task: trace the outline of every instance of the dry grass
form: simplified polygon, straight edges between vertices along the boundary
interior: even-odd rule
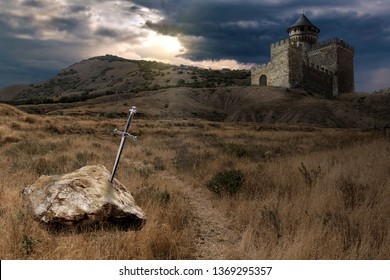
[[[148,222],[142,230],[137,232],[124,232],[107,228],[90,232],[53,234],[44,230],[29,215],[23,204],[20,193],[24,187],[34,182],[40,175],[64,173],[89,164],[102,164],[111,169],[120,139],[111,135],[114,127],[122,128],[126,119],[78,118],[59,116],[43,117],[24,114],[8,106],[0,106],[0,235],[0,259],[190,259],[197,258],[220,259],[390,259],[389,217],[390,213],[390,146],[389,139],[368,131],[281,127],[263,128],[253,124],[218,123],[193,120],[162,120],[148,121],[135,118],[132,132],[140,136],[140,141],[126,144],[117,177],[133,194],[137,202],[147,214]],[[237,195],[219,197],[207,189],[207,183],[218,172],[232,169],[240,170],[246,179]],[[212,245],[216,245],[215,250],[207,250]]]

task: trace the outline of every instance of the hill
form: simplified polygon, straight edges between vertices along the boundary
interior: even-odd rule
[[[275,87],[237,86],[228,87],[208,88],[197,89],[185,87],[164,89],[160,90],[107,95],[81,102],[56,104],[24,105],[18,107],[25,111],[38,114],[83,115],[100,116],[110,118],[126,116],[129,108],[133,105],[138,107],[138,116],[146,119],[195,118],[213,121],[256,122],[265,125],[285,124],[292,125],[302,124],[323,127],[356,128],[372,129],[390,126],[390,94],[346,94],[335,100],[330,100],[311,95],[301,90],[293,90]]]
[[[249,71],[243,70],[212,70],[189,66],[178,66],[152,61],[134,60],[130,60],[111,55],[105,55],[88,59],[72,65],[62,71],[56,76],[46,82],[20,86],[15,86],[3,89],[0,93],[0,101],[16,104],[35,104],[59,102],[66,103],[91,99],[104,95],[109,95],[119,93],[135,92],[168,88],[188,86],[196,88],[236,85],[248,85],[250,75]]]

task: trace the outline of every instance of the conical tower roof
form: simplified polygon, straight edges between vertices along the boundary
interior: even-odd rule
[[[299,42],[311,46],[316,44],[318,39],[318,35],[320,31],[320,29],[313,24],[311,22],[303,13],[302,14],[294,24],[287,29],[287,33],[289,34],[289,39],[293,42]]]
[[[319,33],[320,29],[313,24],[311,22],[305,15],[306,14],[302,14],[294,24],[287,29],[290,29],[295,27],[299,27],[306,26],[312,27],[318,30]]]

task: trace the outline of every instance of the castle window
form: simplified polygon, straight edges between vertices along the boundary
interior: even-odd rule
[[[261,75],[259,82],[259,85],[262,86],[267,86],[267,76],[265,75]]]

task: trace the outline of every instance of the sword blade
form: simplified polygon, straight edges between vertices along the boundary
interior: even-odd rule
[[[110,183],[112,183],[118,166],[121,155],[123,148],[125,142],[127,137],[127,132],[131,125],[132,120],[134,115],[136,112],[136,107],[133,106],[129,111],[129,116],[123,131],[122,134],[121,142],[120,143],[115,161],[113,168],[112,174],[110,179]]]
[[[123,134],[120,144],[115,161],[113,168],[112,173],[110,180],[110,183],[112,183],[115,175],[116,171],[121,155],[126,138]]]

